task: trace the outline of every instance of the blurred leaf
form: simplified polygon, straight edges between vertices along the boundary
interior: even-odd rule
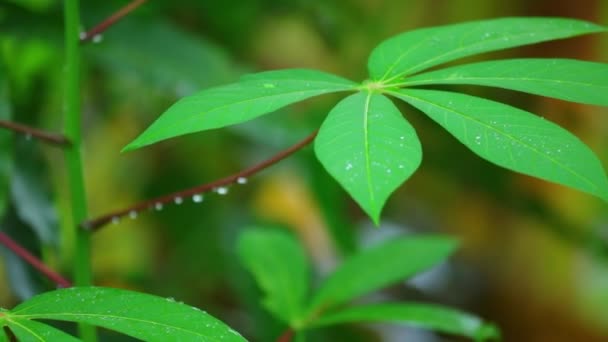
[[[8,0],[8,1],[26,8],[33,11],[43,11],[47,9],[56,2],[53,0]]]
[[[606,31],[606,28],[592,23],[578,20],[559,18],[504,18],[469,22],[451,25],[419,29],[403,33],[384,41],[374,49],[369,57],[368,66],[372,80],[393,80],[407,74],[411,74],[452,60],[485,52],[494,51],[519,46],[598,32]]]
[[[245,341],[239,334],[217,319],[198,309],[178,302],[170,298],[166,299],[147,294],[111,288],[89,287],[56,290],[39,295],[19,305],[6,314],[7,320],[14,321],[18,320],[45,319],[87,323],[107,328],[143,340],[152,341]]]
[[[6,270],[6,280],[10,287],[12,294],[21,300],[26,300],[45,290],[44,281],[39,272],[9,249],[0,245],[0,249]],[[40,240],[30,226],[21,220],[17,214],[14,205],[9,205],[2,218],[0,225],[0,229],[23,247],[32,253],[38,255],[41,248],[40,244]]]
[[[355,322],[393,322],[432,330],[444,333],[460,335],[472,338],[478,341],[484,341],[490,339],[499,338],[500,335],[496,327],[490,324],[486,324],[478,317],[456,310],[432,304],[412,303],[387,303],[348,307],[335,312],[323,315],[312,323],[311,327],[316,327]]]
[[[12,142],[13,133],[5,129],[0,129],[0,217],[7,206],[9,190],[9,180],[13,163]],[[8,81],[5,77],[5,69],[0,62],[0,120],[11,120],[11,112],[8,87]]]
[[[204,90],[194,95],[181,99],[160,116],[148,129],[128,145],[124,150],[131,150],[174,137],[190,133],[227,126],[247,121],[285,106],[308,98],[328,93],[354,89],[355,83],[337,76],[314,70],[296,69],[287,69],[267,72],[245,77],[241,82]]]
[[[567,186],[592,194],[608,201],[608,179],[599,160],[589,148],[576,137],[561,127],[525,111],[500,103],[468,95],[443,91],[404,89],[392,93],[425,113],[441,125],[471,150],[483,158],[502,167]]]
[[[465,84],[489,86],[515,90],[575,102],[599,105],[608,105],[608,65],[599,63],[565,59],[509,59],[511,60],[492,61],[469,64],[442,69],[410,77],[404,82],[403,86],[413,86],[433,84]]]
[[[146,20],[135,16],[121,22],[104,34],[103,39],[100,43],[86,50],[90,59],[98,63],[115,77],[134,79],[145,85],[171,91],[178,96],[186,96],[203,87],[207,87],[223,83],[232,80],[236,77],[235,67],[220,47],[214,45],[202,38],[182,30],[170,23],[162,20]]]
[[[45,244],[54,244],[57,242],[58,224],[58,217],[50,193],[50,186],[48,183],[48,168],[45,161],[41,155],[39,145],[23,139],[19,139],[15,145],[16,150],[15,154],[21,156],[15,160],[15,168],[11,182],[11,191],[17,213],[21,220],[29,225],[36,233],[41,242]]]
[[[325,311],[347,302],[357,297],[406,279],[443,261],[455,250],[457,244],[455,240],[447,237],[439,236],[421,236],[419,237],[407,237],[397,238],[359,253],[346,260],[335,272],[330,275],[316,293],[309,308],[310,315],[320,310]]]
[[[391,101],[383,95],[361,92],[348,97],[337,104],[323,123],[315,140],[315,151],[318,158],[327,170],[346,190],[371,218],[378,225],[381,211],[389,195],[407,179],[419,166],[422,156],[420,143],[414,130]]]
[[[238,253],[241,261],[254,277],[257,283],[265,294],[264,306],[278,318],[288,323],[292,326],[296,326],[301,318],[309,288],[309,272],[307,258],[298,241],[292,236],[285,232],[277,230],[254,228],[249,228],[240,235],[238,243]]]
[[[12,319],[8,321],[8,325],[20,342],[36,342],[45,341],[45,342],[82,341],[81,340],[49,325],[23,318],[16,319]]]

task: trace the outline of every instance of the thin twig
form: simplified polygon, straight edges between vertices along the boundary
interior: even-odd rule
[[[277,339],[276,342],[291,342],[292,339],[294,335],[294,330],[290,328],[289,328],[283,332]]]
[[[58,134],[52,133],[20,124],[4,120],[0,120],[0,127],[2,127],[24,135],[25,135],[26,139],[36,138],[42,141],[50,143],[55,145],[66,146],[70,145],[71,143],[65,136]]]
[[[146,0],[135,0],[123,7],[96,26],[90,30],[86,32],[81,34],[80,40],[81,44],[91,41],[95,37],[102,33],[125,16],[146,2]]]
[[[2,232],[0,232],[0,243],[5,246],[32,266],[42,274],[59,286],[65,288],[73,286],[68,280],[64,278],[45,264],[39,259],[17,243],[16,241],[12,240],[9,236]]]
[[[312,142],[317,134],[317,130],[301,141],[266,160],[258,164],[226,177],[217,180],[184,190],[172,193],[138,203],[126,208],[112,212],[94,219],[88,220],[80,224],[81,228],[91,230],[96,230],[109,223],[117,220],[128,215],[132,217],[145,210],[154,209],[160,210],[165,204],[176,203],[181,203],[184,198],[192,197],[195,202],[197,197],[205,193],[216,190],[222,187],[245,181],[249,177],[265,169],[286,158]]]

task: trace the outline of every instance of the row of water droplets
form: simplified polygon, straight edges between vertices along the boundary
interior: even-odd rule
[[[230,192],[228,186],[218,186],[211,191],[219,195],[226,195]],[[191,201],[196,204],[204,202],[204,194],[200,193],[191,196]],[[131,219],[137,219],[139,213],[143,210],[139,209],[135,209],[128,212],[125,216],[127,216]],[[148,209],[153,210],[160,211],[164,208],[164,204],[161,202],[156,202]],[[182,205],[185,201],[184,197],[178,195],[173,198],[173,203],[177,205]],[[248,182],[247,178],[243,177],[238,177],[236,180],[236,184],[244,185]],[[111,222],[114,224],[118,224],[120,221],[122,215],[112,217]]]

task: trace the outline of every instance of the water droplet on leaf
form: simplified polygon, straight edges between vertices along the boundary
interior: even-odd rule
[[[183,203],[183,198],[179,196],[178,196],[174,198],[174,203],[177,205],[179,205]]]
[[[240,184],[246,184],[248,180],[246,179],[248,178],[242,177],[238,177],[237,179],[237,183]]]
[[[219,188],[215,189],[216,193],[220,195],[225,195],[229,192],[228,188],[224,187],[217,187]]]
[[[202,202],[204,198],[202,194],[196,194],[192,196],[192,201],[196,203],[198,203]]]
[[[158,211],[159,211],[163,209],[163,204],[159,202],[157,202],[156,204],[155,202],[154,209]]]
[[[137,211],[133,210],[132,209],[129,213],[129,217],[132,219],[136,219],[138,214],[137,215]]]

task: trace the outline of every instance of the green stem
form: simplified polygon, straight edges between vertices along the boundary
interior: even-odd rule
[[[65,93],[64,134],[73,144],[64,148],[69,186],[72,217],[71,225],[75,239],[73,262],[74,281],[76,286],[90,286],[92,282],[92,277],[90,255],[90,233],[79,228],[78,224],[87,219],[87,206],[80,149],[81,149],[80,66],[79,31],[80,22],[79,15],[79,0],[64,0],[65,28],[65,58],[66,62],[65,75],[66,82]],[[93,326],[81,324],[79,328],[81,339],[90,342],[96,341],[96,334]]]

